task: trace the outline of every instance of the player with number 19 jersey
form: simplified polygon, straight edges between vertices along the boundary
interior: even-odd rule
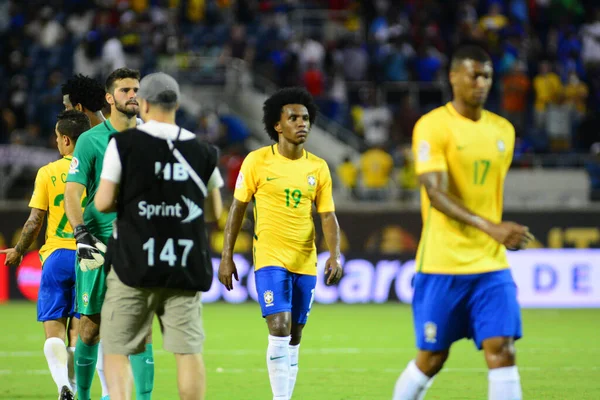
[[[316,261],[315,232],[312,214],[312,207],[314,202],[318,213],[333,212],[335,208],[332,193],[332,182],[329,168],[324,160],[304,150],[304,156],[296,160],[289,159],[281,155],[277,148],[278,143],[252,152],[244,159],[236,184],[234,197],[241,202],[248,202],[254,199],[254,266],[257,271],[265,267],[282,267],[293,273],[316,276]]]

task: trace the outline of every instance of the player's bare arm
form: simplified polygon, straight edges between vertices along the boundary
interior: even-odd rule
[[[233,202],[230,209],[224,232],[224,243],[221,261],[219,268],[219,281],[229,290],[233,289],[233,275],[238,282],[239,280],[236,267],[233,258],[233,254],[235,243],[241,227],[248,203],[240,201],[234,198]]]
[[[85,189],[85,186],[79,183],[75,182],[67,182],[65,188],[65,193],[64,202],[65,212],[67,216],[69,222],[72,227],[76,227],[83,224],[83,212],[81,206],[81,199]]]
[[[220,188],[216,188],[210,191],[205,201],[204,209],[205,213],[205,222],[214,222],[218,220],[222,214],[223,206],[221,196]]]
[[[492,222],[476,214],[463,205],[461,201],[450,194],[448,190],[448,175],[446,171],[434,171],[419,175],[419,183],[424,186],[431,203],[432,207],[453,219],[477,228],[484,232],[500,243],[504,245],[509,249],[514,250],[522,249],[526,247],[528,243],[534,239],[533,235],[529,231],[528,227],[512,222],[502,222],[498,224]]]
[[[15,247],[2,250],[0,250],[0,254],[6,254],[5,265],[17,267],[21,262],[24,254],[36,239],[43,225],[46,213],[46,210],[36,209],[38,208],[32,208],[28,219],[24,225],[18,242]]]
[[[341,264],[340,239],[340,232],[338,220],[334,212],[325,212],[320,214],[323,232],[330,254],[330,256],[326,262],[325,267],[325,272],[327,279],[326,284],[331,285],[336,284],[342,277],[343,272]]]
[[[104,213],[108,213],[116,211],[116,202],[119,186],[118,184],[106,179],[101,179],[94,201],[96,206],[97,210]]]

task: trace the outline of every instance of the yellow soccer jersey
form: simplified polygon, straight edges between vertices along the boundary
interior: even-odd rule
[[[64,158],[48,164],[38,170],[33,194],[29,204],[29,208],[35,208],[48,211],[48,217],[45,243],[40,250],[39,253],[42,263],[46,260],[51,253],[58,249],[65,249],[76,250],[76,245],[73,233],[73,229],[70,225],[64,210],[64,194],[67,175],[71,161],[71,157],[64,157]]]
[[[234,197],[239,201],[248,202],[254,198],[254,220],[255,224],[254,243],[254,264],[256,270],[268,266],[276,266],[283,267],[294,273],[316,275],[316,262],[315,231],[312,215],[313,202],[318,212],[334,212],[332,192],[332,183],[329,168],[324,160],[305,151],[304,156],[296,160],[290,160],[279,153],[277,145],[272,145],[251,152],[244,160],[237,179]]]
[[[461,200],[468,209],[496,223],[500,222],[502,218],[504,180],[512,160],[515,137],[514,127],[507,120],[491,112],[483,111],[482,117],[476,122],[464,117],[457,112],[450,102],[421,117],[415,126],[413,134],[413,149],[416,161],[416,171],[418,175],[434,171],[448,171],[450,194]],[[425,190],[421,188],[421,205],[423,228],[416,261],[418,271],[426,273],[469,274],[500,270],[508,267],[505,247],[478,229],[449,218],[431,206]]]

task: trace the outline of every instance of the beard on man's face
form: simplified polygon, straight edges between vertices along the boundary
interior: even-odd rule
[[[133,101],[128,101],[125,105],[117,103],[116,104],[116,109],[120,112],[131,118],[137,115],[139,111],[139,106],[137,102]]]

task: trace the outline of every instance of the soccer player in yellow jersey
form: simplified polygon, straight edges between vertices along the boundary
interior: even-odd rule
[[[63,207],[65,183],[76,141],[80,134],[91,128],[89,118],[82,112],[71,110],[59,114],[55,130],[57,146],[62,158],[39,169],[35,183],[35,188],[29,205],[31,212],[15,248],[0,251],[7,254],[6,265],[18,266],[27,250],[36,239],[42,227],[46,214],[48,214],[46,241],[39,252],[43,267],[37,305],[38,321],[43,322],[46,337],[44,351],[52,377],[57,385],[59,393],[59,400],[74,400],[75,380],[69,378],[69,371],[73,366],[68,364],[68,360],[72,361],[65,345],[65,337],[69,346],[74,345],[77,335],[76,329],[73,329],[75,313],[75,269],[76,245],[72,228],[68,222]],[[67,336],[67,323],[69,323],[69,333]]]
[[[265,100],[263,121],[266,131],[275,144],[251,152],[243,162],[236,184],[234,198],[225,228],[224,248],[219,269],[219,280],[229,290],[233,289],[232,274],[237,279],[237,271],[233,259],[233,249],[248,203],[254,201],[254,263],[256,287],[261,308],[269,330],[267,354],[267,365],[274,400],[291,399],[298,371],[298,354],[301,337],[313,302],[316,283],[317,263],[314,226],[312,218],[313,203],[320,216],[324,234],[330,254],[325,266],[327,284],[336,284],[342,275],[339,226],[334,211],[331,176],[326,161],[304,150],[304,145],[316,116],[317,109],[311,95],[302,88],[284,88]]]
[[[483,109],[492,81],[492,64],[487,52],[476,46],[463,46],[456,51],[452,59],[449,77],[453,92],[453,101],[424,115],[416,124],[413,134],[413,147],[416,157],[416,170],[421,185],[423,229],[416,260],[417,272],[414,281],[413,314],[418,352],[416,358],[410,362],[396,383],[393,400],[414,400],[421,399],[446,360],[452,343],[463,338],[472,338],[478,349],[483,349],[489,372],[489,400],[518,400],[522,398],[519,374],[515,362],[514,341],[522,336],[520,311],[515,286],[506,257],[506,249],[517,250],[525,247],[533,238],[526,227],[515,223],[502,221],[503,184],[512,159],[515,137],[514,128],[507,120]]]

